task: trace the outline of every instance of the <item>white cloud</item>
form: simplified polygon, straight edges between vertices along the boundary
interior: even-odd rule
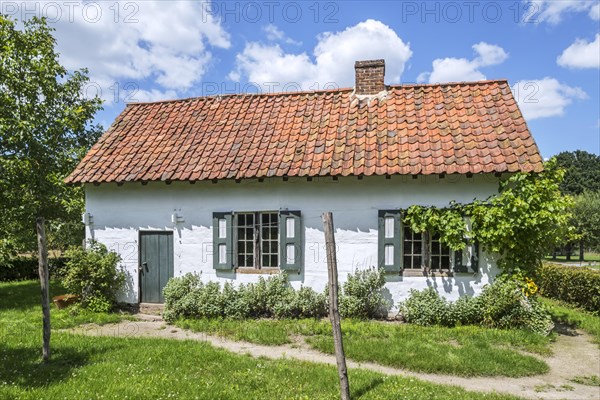
[[[150,102],[160,100],[164,100],[177,99],[178,95],[176,91],[170,90],[163,91],[155,89],[148,90],[140,89],[131,92],[127,101],[134,102]]]
[[[274,90],[280,90],[287,85],[293,85],[288,87],[307,89],[322,89],[328,87],[348,87],[354,85],[354,62],[358,60],[377,59],[386,59],[386,83],[398,83],[406,63],[412,54],[409,44],[404,42],[390,27],[378,21],[370,19],[339,32],[327,32],[318,36],[318,42],[313,51],[314,60],[305,52],[298,54],[287,53],[277,44],[266,44],[255,42],[247,43],[244,50],[236,56],[236,67],[229,75],[230,79],[238,81],[244,77],[250,82],[254,82],[261,85],[265,88],[267,83],[275,83]]]
[[[437,59],[432,62],[432,71],[419,74],[416,81],[420,83],[428,81],[431,83],[450,82],[471,81],[483,80],[487,77],[478,69],[485,67],[499,64],[503,62],[508,58],[508,54],[500,47],[496,45],[481,42],[471,46],[476,54],[475,58],[468,60],[465,58],[449,58]]]
[[[562,54],[557,58],[557,62],[560,66],[572,68],[600,68],[600,34],[596,34],[596,38],[592,43],[582,39],[577,39],[574,43],[564,50]]]
[[[600,20],[600,1],[590,8],[589,15],[592,19],[597,21]]]
[[[92,8],[87,2],[70,3],[70,9],[66,7],[61,8],[61,18],[50,18],[51,25],[55,27],[61,62],[71,70],[88,67],[91,80],[101,88],[103,99],[112,99],[115,90],[111,89],[117,81],[122,86],[129,82],[137,84],[142,82],[155,89],[148,91],[137,91],[144,100],[154,99],[162,95],[176,96],[178,92],[184,92],[201,80],[212,60],[211,48],[228,48],[230,44],[229,36],[219,21],[207,12],[205,2],[177,1],[163,2],[159,1],[123,2],[94,2]]]
[[[266,34],[267,39],[271,41],[278,41],[283,42],[287,44],[300,45],[303,43],[290,38],[274,24],[269,24],[265,26],[264,25],[263,30]]]
[[[523,22],[533,22],[537,23],[546,22],[555,25],[561,22],[565,14],[585,12],[593,19],[597,21],[600,17],[600,11],[597,0],[523,0],[522,12],[525,19]]]
[[[524,80],[516,82],[511,89],[524,116],[528,120],[557,116],[562,116],[565,112],[565,108],[575,100],[582,100],[588,97],[586,93],[579,87],[572,87],[562,83],[551,77],[546,77],[539,80]]]
[[[501,47],[483,42],[478,43],[472,46],[472,47],[478,55],[475,61],[479,67],[482,67],[500,64],[508,58],[508,54]]]

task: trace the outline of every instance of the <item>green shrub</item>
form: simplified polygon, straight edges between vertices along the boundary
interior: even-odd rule
[[[248,296],[244,294],[247,289],[245,285],[241,284],[237,290],[231,282],[226,282],[223,287],[221,294],[223,309],[223,315],[228,318],[235,319],[239,319],[248,318],[251,314],[251,308],[247,300]]]
[[[434,288],[430,287],[421,291],[411,289],[409,297],[404,302],[400,303],[400,311],[404,319],[408,322],[424,326],[436,325],[449,326],[454,326],[455,322],[452,317],[451,308],[452,304],[438,294]]]
[[[255,318],[298,318],[321,317],[326,314],[326,301],[324,295],[318,294],[311,289],[303,287],[296,292],[290,285],[285,274],[274,275],[266,279],[260,276],[256,283],[240,284],[237,288],[229,281],[222,288],[215,282],[203,283],[198,275],[187,274],[183,276],[170,279],[163,291],[165,298],[165,310],[162,317],[170,323],[180,318],[228,318],[232,319]]]
[[[497,279],[493,284],[486,285],[480,295],[474,298],[465,296],[454,302],[449,302],[443,298],[432,287],[421,291],[412,290],[409,297],[399,304],[400,313],[407,322],[422,325],[439,325],[451,327],[458,325],[482,325],[487,327],[504,329],[513,328],[521,328],[543,335],[547,335],[553,327],[551,317],[544,307],[535,296],[530,296],[523,288],[524,284],[520,281],[508,278]]]
[[[342,293],[339,299],[340,314],[344,317],[349,318],[360,318],[364,319],[371,318],[379,318],[387,316],[390,305],[387,300],[383,297],[382,290],[385,284],[385,273],[383,269],[366,269],[364,270],[357,270],[354,274],[349,274],[347,279],[344,283]]]
[[[600,271],[582,267],[572,267],[550,264],[545,264],[537,270],[535,281],[539,288],[541,295],[551,298],[569,303],[582,308],[588,311],[596,313],[600,313]]]
[[[480,296],[476,297],[476,302],[481,310],[483,319],[481,323],[486,326],[503,329],[512,328],[520,328],[529,330],[542,335],[547,335],[553,327],[551,317],[543,305],[539,302],[535,296],[528,296],[523,283],[514,279],[502,277],[490,285],[486,285]]]
[[[306,317],[319,318],[326,316],[328,311],[327,304],[327,296],[323,293],[318,293],[309,287],[302,286],[296,293],[294,300],[294,306],[298,314]]]
[[[200,283],[200,277],[194,274],[189,273],[183,276],[169,280],[163,290],[165,301],[165,306],[163,314],[163,318],[168,321],[174,321],[180,316],[187,316],[189,311],[184,308],[184,303],[183,299],[197,287]]]
[[[87,248],[73,247],[66,251],[65,256],[67,260],[61,274],[62,284],[70,293],[80,295],[82,307],[95,311],[110,311],[116,300],[116,294],[121,288],[125,280],[125,273],[119,269],[120,256],[114,252],[110,251],[101,243],[90,241]]]

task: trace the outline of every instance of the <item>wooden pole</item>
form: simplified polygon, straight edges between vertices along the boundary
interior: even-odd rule
[[[332,324],[334,344],[340,384],[341,400],[350,400],[350,393],[348,376],[343,344],[338,305],[338,284],[336,252],[334,233],[333,219],[331,211],[322,215],[324,226],[328,270],[329,300],[329,317]]]
[[[49,297],[49,280],[47,250],[45,230],[44,226],[45,222],[43,217],[38,217],[36,220],[36,226],[38,246],[38,270],[40,279],[41,291],[41,297],[43,317],[43,340],[42,355],[44,363],[50,359],[50,343],[51,329],[50,320]]]

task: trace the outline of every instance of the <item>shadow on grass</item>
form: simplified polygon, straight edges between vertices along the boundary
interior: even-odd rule
[[[575,324],[571,325],[557,321],[555,321],[555,326],[553,330],[555,332],[560,335],[567,336],[581,336],[581,334],[580,333],[576,331],[576,327]]]
[[[372,391],[379,386],[384,383],[384,381],[383,377],[379,377],[372,379],[368,384],[363,387],[358,388],[358,390],[351,390],[351,391],[353,395],[353,397],[360,398]],[[353,388],[351,380],[350,385],[351,389]]]
[[[61,347],[53,350],[50,361],[43,363],[41,360],[41,348],[22,347],[12,347],[0,346],[0,359],[3,366],[0,370],[0,381],[4,382],[8,385],[16,385],[25,388],[34,388],[44,386],[65,380],[72,375],[73,370],[79,368],[87,363],[91,355],[88,350],[85,353],[70,347]]]

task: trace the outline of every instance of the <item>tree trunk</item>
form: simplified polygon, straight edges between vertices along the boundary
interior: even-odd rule
[[[42,355],[44,363],[50,359],[50,344],[51,328],[50,321],[49,298],[49,279],[46,238],[45,231],[45,222],[43,217],[38,217],[36,220],[36,226],[38,246],[38,267],[41,289],[41,297],[43,317],[43,340]]]
[[[579,243],[579,261],[584,261],[584,242],[582,239]]]
[[[569,242],[566,246],[566,261],[570,261],[571,260],[572,244],[570,243]]]
[[[348,376],[343,344],[338,305],[338,284],[336,250],[332,213],[328,212],[322,215],[324,226],[328,270],[329,286],[329,317],[332,324],[335,351],[340,383],[341,400],[350,400],[350,393]]]

